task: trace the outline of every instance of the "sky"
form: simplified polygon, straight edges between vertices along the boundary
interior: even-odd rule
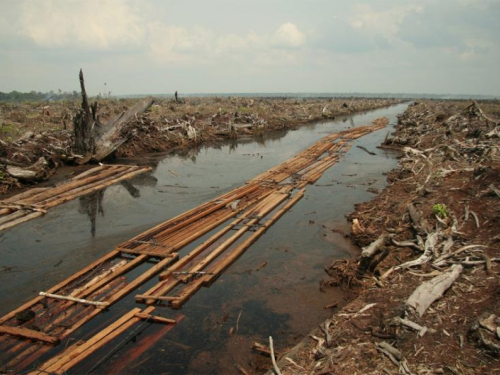
[[[301,0],[0,0],[0,91],[79,91],[78,72],[83,69],[88,93],[119,95],[173,93],[265,93],[279,92],[330,93],[341,92],[500,95],[500,0]]]

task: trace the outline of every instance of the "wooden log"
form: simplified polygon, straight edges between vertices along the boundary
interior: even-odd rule
[[[410,315],[417,313],[420,318],[424,314],[428,307],[436,300],[441,297],[444,293],[460,275],[463,269],[462,265],[453,265],[448,272],[442,274],[418,286],[406,302],[406,308]]]
[[[180,308],[196,291],[200,289],[202,285],[208,285],[214,281],[220,274],[225,269],[235,261],[250,246],[261,236],[265,233],[265,231],[304,196],[304,190],[302,189],[292,198],[269,218],[266,223],[240,244],[230,252],[232,253],[218,263],[210,270],[210,274],[205,275],[189,284],[179,295],[180,298],[172,301],[171,306],[174,308]]]
[[[83,288],[79,288],[79,290],[71,293],[72,296],[76,296],[80,298],[84,298],[94,293],[104,286],[105,286],[111,281],[128,272],[146,261],[148,257],[147,255],[139,255],[134,259],[129,262],[125,265],[117,269],[112,270],[114,271],[109,270],[105,274],[105,276],[101,278],[91,285],[87,285]]]
[[[7,204],[17,202],[23,199],[27,198],[44,191],[48,190],[50,188],[44,187],[46,188],[33,188],[13,196],[2,200],[0,200],[0,204]],[[3,213],[0,209],[0,214],[4,214]]]
[[[283,206],[279,210],[274,213],[272,217],[267,220],[263,226],[253,233],[253,235],[246,239],[233,251],[231,255],[227,257],[224,261],[219,264],[213,269],[210,271],[215,275],[209,275],[208,280],[210,282],[217,278],[220,273],[231,264],[250,246],[261,236],[265,233],[270,226],[272,225],[292,207],[302,198],[304,194],[304,190],[302,189]]]
[[[102,172],[98,175],[93,176],[80,180],[75,181],[71,180],[68,182],[47,190],[18,201],[18,203],[23,204],[35,204],[77,188],[78,188],[103,179],[114,174],[119,173],[119,170],[110,169],[112,170],[106,170]],[[122,168],[121,171],[125,170],[125,168]]]
[[[170,268],[166,271],[160,274],[160,280],[163,280],[171,276],[173,271],[177,271],[186,265],[190,262],[196,257],[234,228],[237,225],[247,218],[249,214],[243,214],[241,217],[234,220],[231,223],[198,246],[185,256],[183,257]]]
[[[43,342],[48,343],[54,345],[58,344],[61,340],[57,337],[54,337],[41,332],[19,327],[0,326],[0,334],[7,334],[21,337],[29,339]]]
[[[203,269],[226,250],[248,231],[250,227],[259,222],[259,219],[252,219],[234,234],[210,252],[210,254],[193,267],[189,269],[189,272],[195,273],[200,271]],[[264,217],[285,200],[288,198],[288,194],[278,193],[273,193],[265,201],[265,205],[257,213],[257,217]],[[192,277],[188,275],[183,278],[184,283],[185,282]]]
[[[144,300],[151,300],[166,301],[168,302],[173,301],[179,299],[179,297],[171,296],[155,296],[148,294],[141,294],[135,296],[135,299],[139,301]]]
[[[6,170],[8,174],[17,179],[28,182],[39,181],[45,180],[48,176],[47,167],[48,167],[48,163],[44,157],[40,157],[37,162],[30,166],[26,168],[17,167],[13,166],[7,166]]]
[[[118,149],[118,148],[131,137],[132,133],[130,132],[125,132],[126,125],[138,115],[146,111],[154,102],[153,97],[147,97],[134,105],[125,112],[114,119],[105,125],[104,131],[95,142],[95,151],[92,159],[96,161],[101,161]]]
[[[158,340],[163,339],[162,342],[168,344],[170,348],[172,343],[173,344],[182,348],[187,351],[191,349],[190,347],[168,340],[164,339],[166,334],[176,326],[174,325],[165,325],[150,334],[142,333],[133,344],[135,345],[130,345],[127,351],[121,354],[120,361],[116,361],[109,370],[109,368],[107,369],[108,373],[115,374],[123,374],[128,372],[137,365],[137,361],[141,356],[158,342]],[[182,315],[176,318],[178,322],[182,320],[184,316]]]
[[[80,293],[85,290],[87,290],[91,287],[94,286],[105,278],[109,275],[116,272],[118,270],[127,264],[127,260],[123,260],[118,263],[114,265],[110,268],[101,273],[101,274],[97,275],[89,281],[84,285],[75,289],[72,290],[70,294],[71,297],[77,297],[79,293]],[[107,279],[106,282],[108,281]]]
[[[40,292],[39,295],[45,297],[62,300],[65,300],[83,304],[88,305],[92,305],[102,307],[108,306],[110,304],[107,302],[103,302],[86,300],[84,299],[76,298],[69,296],[60,295],[49,293],[44,292]]]
[[[11,213],[8,214],[4,216],[0,217],[0,225],[2,225],[6,223],[8,223],[21,218],[31,213],[31,211],[19,210],[18,211]],[[11,211],[11,209],[6,209],[7,211]]]
[[[64,280],[48,290],[47,289],[47,293],[57,293],[61,289],[72,282],[76,280],[86,273],[90,271],[96,267],[118,256],[119,252],[115,250],[98,259],[83,269]],[[0,319],[0,324],[2,324],[9,320],[13,318],[20,312],[26,310],[30,308],[45,298],[43,296],[38,296],[24,304],[18,308],[12,311],[1,318]]]
[[[120,248],[135,248],[140,241],[149,241],[151,238],[160,233],[165,234],[170,233],[187,225],[203,217],[207,216],[212,212],[221,208],[232,201],[240,198],[260,188],[257,183],[238,188],[215,199],[207,203],[188,211],[162,223],[143,233],[119,245]],[[219,204],[215,203],[221,201]]]
[[[382,234],[379,238],[366,247],[363,247],[362,250],[361,256],[364,257],[372,257],[381,247],[385,245],[388,237],[386,234]]]
[[[92,175],[92,174],[96,174],[103,170],[107,168],[109,166],[103,165],[99,165],[99,166],[89,169],[71,178],[70,181],[75,181],[80,180]]]
[[[163,259],[147,271],[142,274],[128,284],[127,287],[116,293],[107,301],[110,304],[114,303],[140,286],[149,280],[161,271],[170,264],[177,260],[178,255],[176,253],[175,256],[168,258]]]
[[[67,202],[77,198],[81,196],[86,195],[101,190],[106,187],[110,186],[124,180],[133,178],[135,176],[149,171],[151,169],[142,169],[126,173],[114,178],[106,180],[104,183],[99,183],[94,186],[90,188],[86,187],[79,189],[76,194],[74,191],[66,193],[59,197],[51,199],[42,203],[44,208],[50,208]]]
[[[7,222],[4,224],[0,225],[0,231],[4,230],[23,223],[31,220],[44,215],[44,213],[42,212],[33,212],[31,213],[27,213],[26,215],[22,216],[17,219]]]
[[[177,322],[176,320],[162,317],[144,313],[139,312],[139,313],[134,314],[136,315],[134,316],[144,320],[149,320],[157,323],[168,324],[176,324]]]
[[[112,324],[98,333],[81,345],[75,348],[50,366],[48,367],[43,365],[39,368],[43,368],[45,373],[50,373],[61,374],[67,371],[116,337],[140,320],[140,318],[136,318],[134,315],[142,310],[138,308],[135,308]]]

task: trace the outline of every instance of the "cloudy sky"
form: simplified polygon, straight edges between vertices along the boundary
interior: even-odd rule
[[[78,70],[83,67],[88,90],[93,95],[110,91],[117,95],[174,92],[189,93],[260,92],[314,92],[435,93],[500,95],[500,0],[179,0],[0,0],[0,91],[69,91],[78,90]]]

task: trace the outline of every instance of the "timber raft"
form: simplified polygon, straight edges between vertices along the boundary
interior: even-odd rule
[[[209,286],[272,225],[286,212],[303,197],[306,185],[315,183],[351,146],[351,141],[387,126],[387,118],[376,119],[371,125],[328,135],[290,159],[250,180],[246,184],[182,214],[170,219],[118,246],[112,251],[83,269],[0,319],[0,360],[3,365],[1,371],[28,372],[34,374],[65,373],[101,348],[107,348],[139,324],[165,324],[162,334],[169,332],[182,318],[182,314],[173,319],[158,316],[158,307],[166,305],[177,310],[203,286]],[[135,296],[135,300],[143,306],[134,308],[113,321],[90,328],[86,324],[157,275],[159,281],[148,290]],[[145,347],[152,345],[149,341]]]
[[[129,165],[100,165],[76,176],[69,180],[65,183],[53,188],[34,188],[4,200],[0,200],[0,231],[15,226],[43,215],[51,208],[99,190],[122,181],[130,179],[141,173],[151,172],[152,168]]]

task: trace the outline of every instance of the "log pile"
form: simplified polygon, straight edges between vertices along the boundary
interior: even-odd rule
[[[85,195],[101,190],[109,186],[132,178],[137,175],[151,171],[151,167],[142,167],[130,165],[100,165],[80,174],[66,182],[54,188],[34,188],[4,200],[0,200],[0,231],[15,226],[43,215],[51,208]]]
[[[200,288],[211,284],[273,224],[302,198],[306,185],[314,183],[350,146],[350,141],[376,130],[382,129],[388,123],[387,119],[379,119],[372,125],[332,134],[322,139],[290,160],[249,181],[243,186],[169,220],[117,246],[113,251],[64,281],[0,319],[0,357],[5,369],[19,371],[25,369],[36,359],[50,351],[52,358],[37,367],[36,373],[63,373],[106,345],[123,332],[145,319],[149,323],[175,324],[178,318],[171,320],[153,315],[163,304],[178,309]],[[80,341],[61,352],[61,345],[53,346],[70,338],[80,340],[76,330],[157,275],[160,279],[153,287],[136,297],[137,301],[149,305],[143,309],[135,308],[85,341]],[[187,253],[187,246],[197,240],[203,241]],[[27,319],[20,320],[18,315],[28,313]],[[141,265],[142,273],[134,272]]]

